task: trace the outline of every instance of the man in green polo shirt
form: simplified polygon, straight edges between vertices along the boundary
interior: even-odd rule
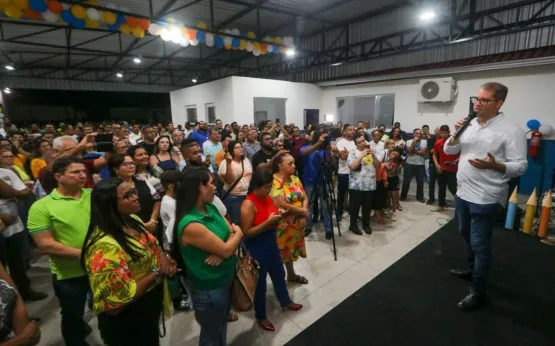
[[[67,346],[79,346],[88,345],[84,339],[92,330],[83,320],[87,295],[89,288],[88,279],[80,264],[81,250],[89,227],[90,217],[91,189],[84,189],[87,177],[87,170],[80,160],[74,158],[64,157],[56,160],[52,168],[58,187],[49,195],[34,203],[29,211],[28,222],[28,228],[39,249],[50,256],[50,266],[53,277],[53,287],[61,308],[61,327],[64,340]]]

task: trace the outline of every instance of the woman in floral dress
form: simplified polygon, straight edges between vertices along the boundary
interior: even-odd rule
[[[286,212],[276,229],[277,233],[277,243],[280,250],[280,254],[286,268],[288,281],[303,284],[307,284],[308,280],[302,276],[296,274],[293,266],[293,262],[297,261],[299,257],[306,258],[306,251],[304,235],[304,230],[307,224],[307,219],[309,215],[308,207],[309,201],[301,182],[294,174],[296,168],[294,162],[294,158],[290,155],[286,153],[277,156],[274,162],[274,177],[273,186],[270,194],[276,206]]]

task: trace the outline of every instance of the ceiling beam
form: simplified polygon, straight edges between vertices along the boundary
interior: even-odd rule
[[[255,3],[248,6],[243,10],[237,13],[223,22],[219,24],[216,28],[216,31],[218,31],[249,13],[254,10],[259,9],[265,4],[272,0],[256,0],[256,2]]]

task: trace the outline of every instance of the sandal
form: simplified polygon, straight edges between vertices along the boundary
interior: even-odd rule
[[[291,280],[292,279],[287,279],[287,281],[292,283],[307,284],[309,283],[307,279],[305,277],[298,275],[296,275],[295,279]]]
[[[404,209],[399,205],[397,208],[397,210],[401,211]]]
[[[303,307],[303,305],[294,303],[292,303],[286,306],[282,306],[282,310],[285,311],[287,310],[296,312],[297,311],[301,310]]]
[[[238,321],[239,317],[236,313],[232,312],[230,312],[228,318],[228,322],[234,322]]]
[[[261,328],[267,331],[272,331],[272,332],[276,330],[275,326],[268,320],[267,319],[265,320],[257,320],[257,322]]]

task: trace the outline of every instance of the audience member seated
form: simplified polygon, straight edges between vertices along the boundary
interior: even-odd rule
[[[156,167],[163,171],[171,171],[177,170],[179,163],[183,159],[181,153],[179,149],[175,147],[171,147],[171,142],[169,136],[163,135],[156,140],[156,144],[153,155],[150,156],[150,163],[151,167]]]

